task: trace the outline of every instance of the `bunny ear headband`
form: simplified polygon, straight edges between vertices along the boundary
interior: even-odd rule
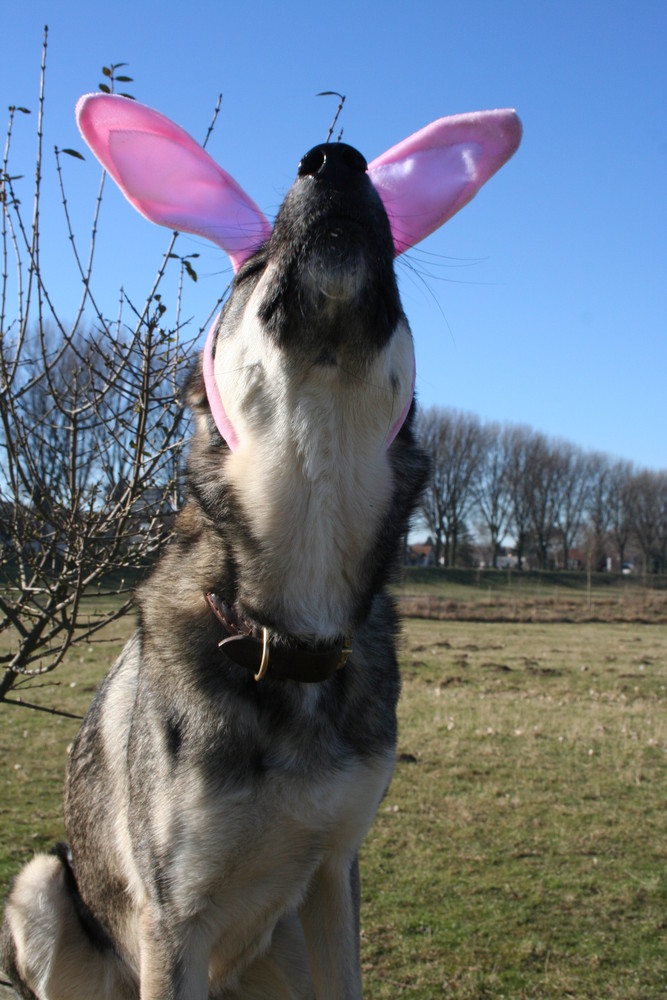
[[[217,243],[228,255],[235,272],[271,235],[271,226],[262,212],[236,182],[184,130],[158,112],[129,99],[113,95],[93,94],[82,97],[76,105],[77,122],[85,141],[133,206],[150,221],[172,229],[193,233]],[[483,184],[515,153],[521,138],[521,124],[514,110],[497,110],[442,117],[394,146],[371,162],[367,172],[387,211],[397,256],[438,228],[474,197]],[[214,379],[212,355],[217,317],[209,334],[204,352],[204,373],[212,414],[232,451],[238,446],[236,435],[225,414]],[[391,443],[401,424],[393,430],[386,444]]]

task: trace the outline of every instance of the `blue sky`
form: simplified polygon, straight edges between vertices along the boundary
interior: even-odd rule
[[[323,89],[344,92],[343,137],[370,158],[441,115],[495,107],[516,107],[524,124],[524,142],[514,158],[461,213],[398,262],[401,290],[417,347],[417,389],[422,404],[450,405],[490,419],[525,424],[555,436],[654,468],[667,468],[667,4],[662,0],[557,0],[382,2],[320,4],[258,0],[242,4],[205,0],[193,4],[115,0],[113,4],[23,2],[4,10],[0,58],[0,107],[16,102],[36,110],[42,28],[49,23],[46,146],[84,148],[74,125],[73,106],[80,94],[97,89],[103,63],[127,61],[134,96],[171,116],[200,140],[205,135],[218,92],[225,96],[210,151],[272,218],[293,178],[301,153],[325,139],[336,101],[314,96]],[[117,192],[109,190],[102,215],[97,291],[113,315],[121,283],[138,300],[148,288],[168,236],[136,215]],[[48,160],[43,211],[44,262],[62,314],[73,312],[79,286],[63,234],[62,210]],[[193,237],[182,237],[180,252],[200,253],[198,285],[188,290],[187,313],[202,322],[231,275],[222,251]],[[70,205],[84,244],[99,174],[93,159],[65,162]],[[15,146],[15,169],[33,145],[32,122],[23,118]]]

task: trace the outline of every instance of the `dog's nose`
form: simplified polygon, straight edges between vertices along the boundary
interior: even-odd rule
[[[304,177],[311,176],[332,183],[340,183],[355,175],[364,174],[367,169],[367,162],[361,153],[353,147],[343,143],[328,143],[315,146],[303,156],[298,166],[298,177]]]

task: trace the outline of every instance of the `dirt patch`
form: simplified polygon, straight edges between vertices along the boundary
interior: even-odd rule
[[[430,595],[404,594],[398,596],[397,601],[400,612],[403,617],[476,622],[511,623],[552,623],[667,624],[667,591],[645,591],[640,593],[616,594],[603,594],[590,600],[585,593],[572,595],[567,593],[538,597],[515,597],[509,594],[496,594],[493,599],[457,600]]]

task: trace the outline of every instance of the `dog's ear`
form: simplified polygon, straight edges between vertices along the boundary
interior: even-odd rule
[[[218,244],[229,256],[235,271],[270,236],[271,228],[263,213],[234,180],[181,128],[159,113],[134,101],[117,95],[92,94],[81,97],[76,106],[77,122],[85,141],[134,207],[149,220],[172,229],[198,234]]]
[[[399,143],[371,162],[368,168],[369,177],[382,199],[390,221],[396,255],[401,253],[433,232],[473,198],[483,184],[511,157],[518,147],[522,132],[520,120],[513,110],[498,110],[458,115],[439,119]]]

